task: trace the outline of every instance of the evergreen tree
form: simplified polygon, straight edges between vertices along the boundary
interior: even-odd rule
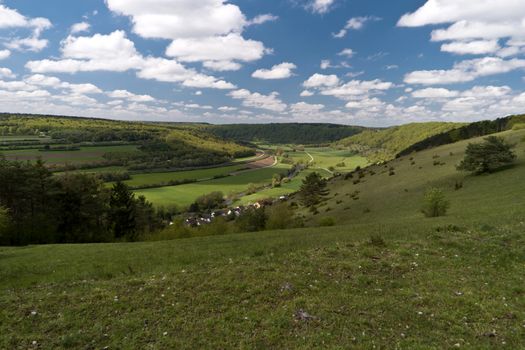
[[[516,158],[516,156],[512,150],[513,146],[500,137],[492,136],[486,138],[483,143],[476,144],[470,143],[467,147],[465,157],[458,167],[458,170],[462,170],[472,172],[476,174],[489,173],[494,171],[506,165],[512,164]]]
[[[322,198],[328,194],[328,190],[326,189],[327,183],[317,172],[313,172],[308,175],[303,181],[299,193],[302,204],[308,207],[312,207],[318,204],[322,199]]]
[[[110,205],[110,219],[112,230],[114,234],[114,237],[118,239],[123,238],[130,240],[135,240],[137,233],[137,227],[135,199],[133,194],[127,185],[119,181],[120,182],[115,183],[112,189],[109,203]]]

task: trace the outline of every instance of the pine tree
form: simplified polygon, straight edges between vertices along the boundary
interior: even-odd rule
[[[125,238],[129,240],[134,240],[136,237],[137,229],[137,225],[135,213],[135,199],[133,194],[127,185],[119,181],[113,187],[111,191],[110,202],[110,220],[112,224],[112,227],[115,238]]]
[[[463,170],[472,172],[476,174],[490,173],[506,165],[512,164],[516,158],[516,156],[512,150],[513,145],[506,142],[502,137],[491,136],[486,138],[484,142],[479,144],[474,144],[470,143],[467,147],[465,157],[458,167],[458,170]]]
[[[302,204],[308,207],[312,207],[318,204],[322,199],[322,198],[328,194],[328,192],[326,188],[327,184],[325,180],[316,172],[313,172],[304,179],[299,192]]]

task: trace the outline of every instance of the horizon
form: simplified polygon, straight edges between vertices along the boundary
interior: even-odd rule
[[[137,0],[96,0],[86,3],[49,1],[45,3],[5,0],[0,3],[0,29],[3,33],[0,54],[0,101],[9,112],[79,116],[104,119],[224,124],[317,123],[382,127],[429,121],[468,122],[497,118],[525,111],[524,69],[525,65],[525,7],[517,0],[487,1],[480,5],[467,0],[411,0],[400,3],[388,1],[372,3],[362,0],[297,0],[254,2],[203,0],[199,2],[153,0],[146,5]]]

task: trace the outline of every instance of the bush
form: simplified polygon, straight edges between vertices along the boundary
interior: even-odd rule
[[[319,220],[319,226],[324,227],[334,226],[335,224],[335,222],[334,218],[330,217],[324,217]]]
[[[446,198],[444,193],[441,189],[437,188],[431,188],[425,193],[424,200],[424,204],[422,210],[426,217],[437,217],[446,215],[447,211],[450,206],[450,202]]]
[[[279,203],[268,207],[267,212],[266,230],[274,230],[290,228],[294,225],[294,213],[292,209],[285,203]]]

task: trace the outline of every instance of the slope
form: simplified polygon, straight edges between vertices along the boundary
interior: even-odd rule
[[[213,125],[205,127],[206,130],[222,138],[238,141],[253,142],[255,141],[266,142],[273,144],[317,144],[330,143],[359,133],[366,128],[355,126],[348,126],[332,124],[324,124],[318,123],[312,124],[290,123],[275,123],[273,124],[245,124],[223,125]]]
[[[414,123],[378,130],[367,130],[355,135],[339,141],[336,145],[340,147],[346,147],[358,151],[369,158],[373,162],[389,160],[393,158],[400,152],[414,144],[432,136],[438,134],[455,129],[465,124],[453,123],[431,122],[429,123]]]
[[[456,173],[452,166],[461,156],[467,141],[414,154],[414,166],[408,156],[392,161],[395,175],[383,174],[384,168],[374,167],[375,175],[366,174],[356,186],[351,180],[335,179],[330,187],[332,196],[319,216],[329,214],[341,218],[340,226],[208,237],[153,243],[45,246],[0,249],[0,348],[188,348],[413,348],[436,349],[459,347],[474,348],[522,348],[524,344],[525,294],[523,276],[525,264],[523,227],[525,220],[524,143],[518,145],[519,158],[515,167],[488,176],[470,177]],[[445,187],[453,205],[447,217],[425,219],[418,211],[422,191],[429,185]],[[503,132],[509,140],[519,142],[525,135],[525,130]],[[456,180],[464,180],[464,187],[456,192],[451,189]],[[360,190],[358,201],[345,195]]]

